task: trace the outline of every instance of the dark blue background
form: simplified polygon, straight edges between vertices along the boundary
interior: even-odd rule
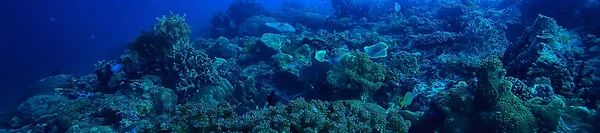
[[[2,0],[0,9],[1,36],[0,60],[2,64],[0,68],[0,100],[7,102],[11,98],[16,97],[30,85],[40,79],[50,76],[53,70],[59,70],[64,73],[89,74],[94,70],[93,64],[98,61],[116,59],[129,41],[134,39],[143,29],[148,29],[155,23],[158,16],[167,15],[169,11],[179,14],[186,13],[187,21],[193,28],[193,36],[198,35],[207,24],[214,12],[227,10],[228,5],[235,0],[92,0]],[[269,10],[277,9],[282,4],[284,0],[257,0]],[[317,5],[321,11],[327,12],[330,3],[319,0],[306,2]]]

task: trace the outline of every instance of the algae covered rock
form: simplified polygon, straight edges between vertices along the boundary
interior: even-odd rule
[[[281,33],[291,32],[295,32],[296,30],[293,26],[287,23],[274,22],[272,23],[265,23],[266,26],[273,29],[273,30],[278,32]]]

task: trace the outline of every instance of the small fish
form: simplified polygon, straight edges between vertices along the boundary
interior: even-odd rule
[[[411,92],[407,92],[403,98],[402,102],[400,103],[401,105],[400,109],[404,108],[405,107],[406,107],[411,104],[412,101],[416,95],[415,94]]]
[[[395,7],[394,8],[395,12],[400,12],[401,8],[401,6],[397,3],[395,3]]]
[[[275,93],[275,91],[272,91],[268,97],[267,98],[267,102],[268,106],[275,106],[277,103],[279,99]]]
[[[52,17],[50,17],[50,21],[53,22],[57,21],[56,20],[56,18]]]
[[[95,36],[93,35],[91,35],[91,39],[94,40],[95,40]]]
[[[123,64],[116,64],[111,67],[111,71],[114,73],[118,73],[118,72],[122,71],[122,70],[124,66]]]
[[[330,64],[334,64],[339,63],[344,56],[348,54],[345,52],[342,53],[338,54],[336,57],[332,58],[329,59],[330,63]]]

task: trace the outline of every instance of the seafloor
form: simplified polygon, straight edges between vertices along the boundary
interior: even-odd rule
[[[239,0],[231,4],[226,12],[215,13],[206,30],[200,31],[204,37],[190,38],[191,29],[185,20],[185,15],[170,14],[157,18],[157,23],[130,42],[120,58],[98,62],[92,74],[82,75],[60,74],[43,79],[31,86],[33,91],[13,109],[3,113],[0,132],[33,132],[40,133],[69,132],[80,133],[155,132],[198,133],[209,132],[254,132],[293,133],[303,132],[360,133],[370,132],[417,133],[600,133],[600,116],[597,111],[600,89],[598,75],[600,48],[600,24],[593,14],[599,11],[599,6],[575,6],[574,2],[563,1],[562,5],[540,0],[332,0],[333,10],[327,15],[301,3],[291,1],[278,10],[265,10],[260,4],[246,0]],[[558,24],[564,22],[565,28]]]

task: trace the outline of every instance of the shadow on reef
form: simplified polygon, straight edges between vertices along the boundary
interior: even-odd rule
[[[93,74],[83,75],[58,74],[41,80],[30,87],[31,92],[11,110],[3,113],[0,132],[180,132],[184,133],[207,132],[332,132],[473,133],[599,132],[600,120],[597,110],[600,91],[598,74],[595,70],[600,66],[600,42],[597,25],[587,25],[569,30],[559,26],[553,17],[538,14],[534,17],[526,15],[544,10],[524,10],[531,6],[538,6],[535,1],[508,0],[500,1],[453,0],[449,1],[391,0],[364,1],[360,0],[332,0],[333,10],[331,14],[321,14],[313,7],[287,2],[280,10],[268,11],[256,2],[248,0],[236,0],[226,12],[214,13],[205,37],[190,39],[191,28],[186,22],[185,15],[171,14],[157,18],[158,23],[128,43],[127,49],[117,60],[98,61]],[[581,13],[588,14],[596,10],[589,8]],[[574,18],[580,21],[592,20]]]

